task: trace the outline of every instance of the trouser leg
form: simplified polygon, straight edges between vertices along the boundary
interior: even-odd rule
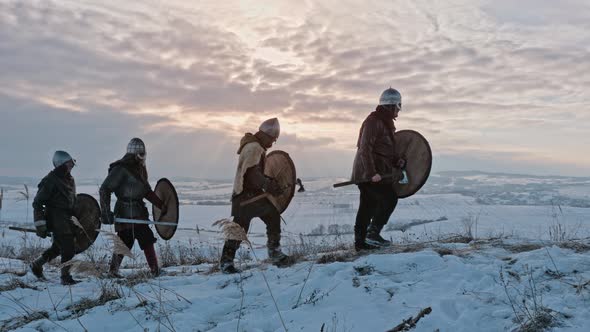
[[[145,257],[151,272],[155,274],[159,274],[159,269],[157,257],[153,243],[152,244],[146,245],[143,249]]]
[[[368,232],[374,234],[379,234],[383,228],[387,223],[393,212],[398,202],[398,198],[396,193],[394,189],[391,185],[380,185],[374,187],[375,197],[377,201],[374,216],[368,229]]]
[[[54,259],[60,255],[60,248],[55,238],[54,237],[51,247],[44,251],[42,254],[36,261],[42,262],[41,266],[42,265]]]
[[[35,260],[31,263],[30,267],[34,275],[38,278],[44,278],[43,271],[43,265],[60,255],[60,249],[58,245],[54,239],[51,247],[46,250]]]
[[[74,257],[75,253],[74,242],[74,238],[73,234],[64,235],[56,236],[56,241],[59,245],[61,258],[61,263],[63,264],[70,261]],[[66,266],[61,269],[61,274],[62,278],[66,277],[70,277],[70,270],[71,266]]]
[[[266,225],[267,240],[267,244],[268,256],[272,258],[282,254],[280,247],[281,234],[280,215],[277,211],[273,211],[270,213],[260,217]]]
[[[367,229],[372,220],[374,216],[377,204],[374,193],[371,189],[370,184],[362,184],[358,186],[360,191],[360,200],[358,209],[354,228],[355,240],[355,245],[360,245],[364,244],[367,232]]]
[[[132,229],[127,229],[122,231],[117,232],[117,235],[127,247],[130,251],[132,249],[134,242],[134,237]],[[118,274],[118,272],[124,256],[120,254],[113,253],[111,259],[109,267],[109,273],[114,274]]]
[[[135,225],[133,228],[133,235],[135,240],[136,238],[140,247],[143,251],[147,262],[150,269],[153,274],[159,274],[159,269],[157,257],[155,249],[154,244],[157,240],[154,235],[153,231],[150,229],[148,225]]]

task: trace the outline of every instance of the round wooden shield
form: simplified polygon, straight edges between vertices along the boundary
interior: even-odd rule
[[[431,170],[432,162],[432,156],[431,149],[427,140],[418,132],[411,130],[402,130],[395,133],[396,152],[401,156],[405,157],[407,162],[406,169],[408,184],[401,184],[395,181],[394,186],[399,198],[405,198],[411,196],[421,189],[428,179]]]
[[[76,254],[82,253],[94,243],[99,233],[101,226],[100,217],[101,213],[99,204],[93,197],[87,194],[78,194],[76,200],[74,211],[74,216],[78,219],[79,225],[74,225],[73,229],[74,235],[74,245]]]
[[[154,221],[167,222],[178,224],[179,218],[179,202],[177,193],[172,183],[167,178],[162,178],[157,183],[154,189],[154,191],[159,198],[167,205],[167,211],[165,215],[162,215],[161,210],[154,205],[152,205],[152,213]],[[178,226],[170,226],[156,225],[155,227],[162,240],[170,240],[174,235]]]
[[[268,176],[274,178],[283,189],[282,194],[275,196],[271,196],[271,200],[277,209],[280,214],[285,211],[290,203],[295,193],[297,175],[296,177],[296,170],[293,162],[288,153],[278,150],[270,152],[266,157],[264,174]]]

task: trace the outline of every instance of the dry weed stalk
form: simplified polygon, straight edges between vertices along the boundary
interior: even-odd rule
[[[103,230],[99,230],[100,232],[105,234],[109,239],[112,243],[112,247],[114,254],[126,256],[134,260],[134,256],[130,249],[125,244],[117,234],[109,231]]]
[[[59,266],[60,269],[66,267],[70,266],[70,271],[79,273],[99,278],[102,272],[99,267],[95,264],[90,262],[78,260],[71,260],[64,263]]]
[[[24,201],[26,200],[26,220],[28,223],[29,219],[29,209],[30,203],[29,205],[30,197],[30,193],[27,185],[25,183],[24,186],[24,191],[19,191],[19,194],[23,197],[17,198],[17,202]]]
[[[24,185],[24,191],[19,191],[19,193],[22,197],[17,199],[17,202],[25,200],[29,201],[30,197],[30,193],[29,192],[28,187],[25,183]]]
[[[225,218],[213,223],[213,226],[222,227],[222,233],[226,241],[229,240],[241,241],[247,243],[250,248],[254,258],[257,263],[260,263],[254,251],[254,249],[244,229],[238,224],[229,219]],[[263,271],[259,270],[265,282],[270,295],[274,304],[282,325],[285,331],[288,331],[271,289],[270,285]]]
[[[244,229],[238,224],[229,219],[225,218],[212,223],[213,225],[221,228],[225,240],[230,240],[241,241],[247,243],[252,248],[251,242],[250,242]]]
[[[0,188],[0,218],[1,220],[1,215],[2,207],[4,192],[4,188]]]

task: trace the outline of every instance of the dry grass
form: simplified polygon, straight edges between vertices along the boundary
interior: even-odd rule
[[[225,240],[230,240],[241,241],[247,243],[250,247],[251,244],[244,229],[238,224],[229,219],[225,218],[227,219],[222,219],[217,221],[213,223],[213,226],[221,227],[223,236]]]
[[[128,275],[123,279],[117,280],[116,281],[117,283],[131,288],[139,284],[145,283],[149,281],[149,280],[153,278],[152,274],[149,271],[145,270],[140,270]]]
[[[159,255],[162,267],[178,266],[197,265],[208,263],[217,263],[219,255],[218,248],[212,246],[204,247],[196,244],[189,240],[189,244],[177,243],[173,245],[168,241],[163,245],[158,246]]]
[[[106,242],[100,247],[96,242],[81,254],[78,255],[78,257],[83,257],[86,261],[90,262],[95,265],[98,270],[103,271],[108,271],[110,260],[112,255],[110,246]]]
[[[252,244],[248,238],[246,232],[241,226],[234,222],[228,219],[222,219],[213,223],[213,226],[217,226],[222,228],[222,232],[226,241],[230,240],[239,241],[245,243],[249,246],[253,253],[255,261],[259,262],[258,259],[254,253],[253,250]],[[264,280],[270,295],[272,299],[283,328],[287,331],[286,325],[279,309],[275,298],[273,294],[269,283],[263,271],[259,270]]]
[[[101,267],[94,264],[95,263],[85,261],[77,260],[73,259],[69,261],[60,265],[59,268],[70,267],[71,272],[83,274],[91,276],[98,278],[102,276],[102,274],[106,272],[106,270],[101,270]]]
[[[454,255],[454,251],[452,249],[446,248],[440,247],[442,248],[435,248],[434,251],[438,253],[441,257],[448,255]]]
[[[0,274],[12,274],[18,277],[22,277],[26,275],[27,273],[27,269],[25,268],[16,269],[12,268],[1,268],[0,270]]]
[[[4,284],[5,285],[0,285],[0,292],[10,291],[21,288],[19,289],[25,289],[40,290],[40,289],[34,286],[28,284],[16,278],[11,278],[8,283]]]
[[[26,234],[24,234],[18,244],[15,244],[7,242],[0,242],[0,257],[12,259],[16,259],[21,260],[28,263],[32,261],[39,256],[42,252],[46,250],[46,244],[36,237],[32,237]]]
[[[112,250],[114,254],[126,256],[132,259],[134,258],[134,256],[132,252],[119,237],[116,233],[110,232],[111,231],[100,230],[100,232],[106,235],[111,242]]]
[[[285,253],[290,256],[294,262],[298,262],[315,258],[320,254],[352,249],[352,244],[347,240],[339,236],[333,237],[334,236],[312,237],[306,237],[300,234],[298,240],[290,239],[283,240],[287,243],[283,246],[285,249]]]
[[[347,251],[348,252],[335,252],[327,253],[322,255],[317,259],[316,263],[321,264],[327,264],[335,262],[347,262],[352,261],[359,257],[355,256],[357,255],[351,255],[351,253]]]
[[[476,234],[477,232],[477,228],[479,219],[479,215],[469,214],[469,215],[461,219],[461,223],[463,228],[463,234],[465,237],[473,239],[475,236],[474,231],[474,229]]]
[[[77,303],[73,303],[66,307],[67,310],[70,310],[75,317],[79,317],[85,314],[89,310],[95,307],[103,305],[111,301],[116,300],[122,298],[123,293],[119,287],[114,283],[110,282],[100,283],[100,293],[96,299],[92,299],[87,297],[81,298]],[[71,319],[74,318],[70,316],[66,319]]]
[[[444,243],[469,243],[473,241],[474,239],[473,237],[466,235],[451,235],[451,236],[444,238],[441,239],[437,242]]]
[[[580,241],[576,241],[573,240],[569,241],[561,242],[557,244],[560,248],[569,249],[574,251],[578,253],[586,252],[590,251],[590,244],[584,243]]]
[[[524,243],[520,244],[502,244],[501,247],[505,249],[514,253],[519,253],[532,251],[540,249],[544,247],[544,246],[540,244],[528,243]]]
[[[514,331],[523,332],[531,332],[544,331],[554,327],[560,326],[559,313],[549,308],[543,304],[542,287],[538,287],[538,280],[534,278],[532,269],[525,267],[525,280],[522,280],[520,276],[508,271],[508,275],[514,278],[514,282],[512,282],[505,277],[503,268],[499,272],[500,281],[504,289],[505,294],[515,316],[514,320],[518,324],[518,328]]]
[[[34,311],[21,316],[12,318],[2,321],[0,327],[0,331],[10,331],[18,329],[34,321],[44,319],[49,319],[49,314],[45,311]]]

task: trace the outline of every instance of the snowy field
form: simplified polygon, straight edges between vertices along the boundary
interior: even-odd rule
[[[283,216],[283,248],[292,253],[304,251],[300,262],[291,267],[280,269],[266,265],[264,223],[255,219],[249,234],[255,256],[243,245],[238,257],[245,270],[240,276],[227,276],[215,271],[213,263],[221,248],[224,239],[212,222],[229,216],[231,183],[223,181],[174,181],[182,204],[179,230],[170,242],[157,242],[161,264],[166,253],[187,250],[203,254],[205,261],[166,267],[166,276],[146,280],[136,277],[144,269],[143,255],[136,245],[133,259],[125,258],[123,272],[137,282],[121,283],[83,273],[75,274],[83,282],[70,288],[60,286],[57,264],[47,266],[48,283],[38,282],[26,269],[23,260],[51,242],[29,234],[7,230],[9,225],[32,227],[32,210],[23,193],[23,182],[28,184],[31,200],[34,196],[35,180],[0,178],[5,193],[0,218],[0,330],[39,331],[159,331],[283,331],[285,326],[289,331],[387,331],[429,306],[432,312],[419,319],[413,331],[509,331],[528,328],[531,322],[545,322],[548,329],[558,331],[589,331],[590,324],[590,178],[546,177],[498,174],[448,172],[434,175],[420,193],[400,202],[383,235],[394,240],[395,247],[370,255],[358,257],[350,249],[353,237],[352,228],[358,204],[358,190],[354,187],[333,189],[331,185],[344,179],[303,179],[306,192],[298,193]],[[104,262],[111,252],[107,237],[101,234],[92,249],[76,258],[83,261]],[[78,181],[78,191],[97,197],[98,181]],[[114,288],[118,296],[97,302],[101,294],[110,294]],[[103,226],[103,230],[112,231],[113,226]]]

